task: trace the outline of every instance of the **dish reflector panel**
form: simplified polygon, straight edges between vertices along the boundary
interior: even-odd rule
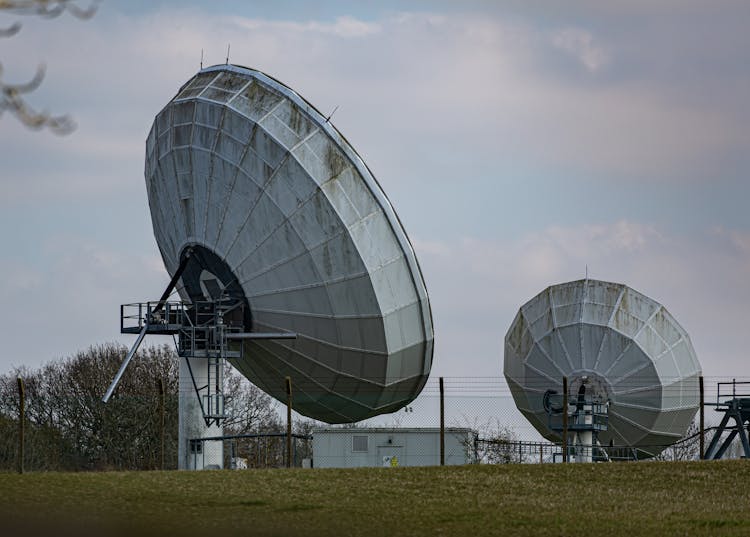
[[[287,86],[258,71],[232,65],[207,67],[192,78],[157,116],[148,137],[145,176],[155,237],[167,270],[173,275],[189,247],[193,253],[178,288],[183,300],[202,301],[222,293],[246,301],[246,330],[264,332],[296,332],[297,340],[256,340],[244,343],[244,354],[232,364],[255,384],[279,400],[286,400],[284,377],[291,376],[294,387],[294,408],[303,414],[329,423],[352,422],[395,410],[413,400],[425,384],[432,362],[433,332],[428,297],[414,251],[388,199],[358,154],[321,113]]]
[[[600,444],[637,447],[644,455],[653,456],[685,434],[699,406],[699,379],[701,368],[687,333],[662,305],[625,285],[595,280],[581,280],[549,287],[521,307],[505,337],[504,373],[517,407],[544,437],[557,442],[561,436],[549,428],[548,416],[543,406],[543,396],[548,389],[562,393],[562,377],[568,376],[570,394],[576,394],[583,378],[587,383],[587,392],[610,402],[608,430],[599,433]]]

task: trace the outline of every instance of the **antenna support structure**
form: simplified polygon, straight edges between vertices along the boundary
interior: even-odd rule
[[[357,152],[323,114],[291,88],[263,72],[230,64],[230,45],[225,64],[203,68],[181,87],[156,117],[146,140],[145,177],[154,235],[171,280],[160,300],[121,306],[121,332],[138,336],[103,399],[109,401],[146,334],[172,335],[179,353],[179,469],[222,467],[221,435],[233,406],[224,393],[223,374],[227,362],[260,389],[283,404],[289,401],[284,382],[288,376],[295,389],[295,412],[326,423],[352,423],[401,409],[421,393],[430,373],[435,343],[429,298],[412,245],[384,192]],[[203,115],[227,118],[208,130]],[[180,135],[189,131],[202,140],[200,144]],[[169,300],[176,289],[181,299]],[[325,182],[336,188],[320,189]]]
[[[543,405],[548,415],[548,428],[560,435],[567,435],[566,442],[561,443],[567,451],[567,457],[562,459],[572,462],[595,462],[609,460],[608,455],[599,443],[598,434],[608,429],[608,403],[595,394],[586,394],[587,379],[581,379],[580,385],[577,396],[567,398],[553,390],[548,390],[543,397]],[[567,424],[565,422],[563,413],[567,413]],[[567,400],[567,408],[562,407]]]
[[[223,423],[228,417],[225,406],[224,373],[228,360],[240,358],[243,354],[243,345],[246,340],[261,339],[295,339],[297,334],[291,332],[269,333],[247,331],[244,322],[244,302],[223,294],[214,300],[198,301],[171,301],[167,300],[184,270],[181,265],[159,301],[125,304],[120,307],[120,333],[138,336],[103,398],[104,404],[110,400],[126,369],[146,335],[171,335],[175,340],[180,363],[179,374],[179,469],[214,469],[223,467],[223,447],[221,441],[204,442],[200,438],[219,437],[223,434]],[[186,255],[182,265],[187,265],[190,255]]]
[[[735,438],[739,437],[744,459],[750,459],[750,443],[748,431],[750,431],[750,381],[738,382],[734,379],[730,382],[717,382],[717,397],[715,403],[706,403],[706,406],[714,406],[716,411],[725,413],[704,455],[704,459],[715,460],[722,459]],[[729,422],[730,418],[735,422],[732,426]]]

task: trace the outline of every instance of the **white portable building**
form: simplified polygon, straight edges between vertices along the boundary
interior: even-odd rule
[[[415,466],[432,466],[440,464],[440,428],[321,428],[312,431],[313,441],[313,468],[386,467]],[[462,465],[474,462],[474,440],[477,434],[469,428],[445,428],[445,465]]]

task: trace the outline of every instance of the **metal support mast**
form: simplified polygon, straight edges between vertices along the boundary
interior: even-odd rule
[[[175,338],[180,359],[179,378],[179,467],[184,469],[219,468],[223,466],[222,442],[208,442],[196,439],[221,436],[225,419],[224,372],[228,359],[239,358],[243,355],[243,341],[254,339],[284,339],[297,338],[295,333],[259,333],[247,331],[249,327],[245,326],[242,301],[223,295],[213,300],[199,301],[167,301],[191,259],[192,251],[189,249],[158,302],[127,304],[121,306],[121,333],[136,334],[137,338],[103,397],[104,404],[110,400],[127,368],[147,334],[171,335]]]
[[[709,460],[722,458],[735,438],[739,437],[744,458],[750,459],[750,440],[748,436],[748,429],[750,429],[750,382],[738,382],[734,379],[730,382],[717,382],[717,398],[716,403],[711,403],[706,406],[714,406],[716,411],[725,413],[706,451],[704,458]],[[731,387],[731,398],[728,393],[723,394],[722,391]],[[745,389],[745,393],[738,393],[738,386]],[[733,419],[734,425],[729,425],[729,419]],[[721,441],[725,432],[730,433]]]

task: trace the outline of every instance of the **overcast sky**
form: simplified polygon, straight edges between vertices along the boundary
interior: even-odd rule
[[[263,70],[295,89],[324,113],[339,107],[332,121],[362,155],[391,200],[413,242],[425,276],[435,318],[435,376],[501,376],[503,338],[519,306],[549,285],[588,276],[627,284],[664,304],[689,333],[707,376],[748,376],[748,305],[750,301],[750,182],[747,173],[750,156],[750,6],[747,2],[637,1],[525,2],[209,2],[105,1],[93,20],[0,17],[0,28],[20,19],[25,25],[16,37],[0,40],[4,82],[28,81],[40,61],[49,65],[43,86],[29,98],[34,106],[74,116],[79,128],[67,138],[26,129],[7,113],[0,117],[0,371],[19,364],[34,367],[102,341],[133,342],[119,333],[119,304],[157,298],[168,281],[153,238],[143,178],[144,143],[154,116],[198,69],[203,48],[206,65],[225,62],[227,44],[231,44],[230,62]]]

